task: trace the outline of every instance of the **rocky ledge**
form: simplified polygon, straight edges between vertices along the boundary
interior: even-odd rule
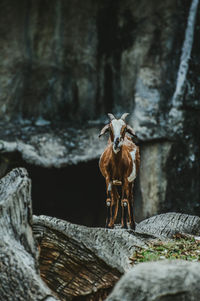
[[[60,168],[70,164],[77,164],[78,162],[91,160],[99,157],[105,146],[105,142],[102,137],[101,142],[98,137],[99,133],[99,126],[87,126],[76,128],[75,126],[71,127],[67,124],[57,125],[59,124],[54,125],[41,120],[33,124],[28,121],[21,124],[16,122],[11,123],[0,123],[0,153],[12,153],[16,152],[20,153],[24,161],[28,163],[48,168],[53,167]]]

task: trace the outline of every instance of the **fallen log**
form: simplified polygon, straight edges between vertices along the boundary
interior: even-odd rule
[[[131,262],[129,258],[133,253],[136,247],[148,248],[148,242],[155,239],[151,236],[140,234],[134,235],[132,230],[128,231],[123,229],[118,229],[112,230],[100,228],[89,228],[84,226],[72,224],[58,219],[45,216],[34,217],[34,221],[33,230],[41,249],[39,262],[40,266],[41,275],[43,279],[54,292],[63,300],[68,300],[64,298],[72,298],[78,296],[85,296],[85,300],[103,300],[108,294],[123,273],[131,268]]]
[[[167,213],[154,216],[139,223],[136,228],[136,231],[140,233],[147,233],[154,236],[159,238],[160,239],[173,238],[173,236],[180,233],[183,234],[200,235],[200,217],[186,214],[170,212],[171,213]]]
[[[196,234],[200,233],[199,221],[199,217],[190,216],[177,213],[169,213],[167,214],[159,215],[143,221],[136,226],[136,231],[120,229],[117,225],[114,230],[99,228],[89,228],[84,226],[72,224],[62,220],[45,216],[34,217],[34,221],[33,230],[41,249],[40,258],[40,265],[41,275],[43,279],[54,292],[63,300],[67,297],[72,299],[76,296],[85,296],[85,300],[103,300],[109,293],[122,274],[126,272],[132,268],[130,258],[137,248],[148,248],[149,244],[159,239],[165,241],[173,238],[173,234],[184,233]]]

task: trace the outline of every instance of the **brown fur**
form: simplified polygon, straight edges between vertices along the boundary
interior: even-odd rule
[[[125,132],[125,126],[121,132],[121,136],[123,140],[123,143],[120,150],[116,155],[113,150],[113,136],[112,129],[110,126],[110,137],[108,141],[108,145],[102,154],[100,158],[99,165],[101,172],[104,177],[106,181],[107,198],[106,202],[107,206],[110,203],[107,214],[106,227],[113,228],[118,213],[118,209],[119,195],[117,190],[117,186],[113,185],[113,180],[121,181],[122,185],[122,198],[121,202],[122,210],[122,218],[121,222],[123,228],[127,228],[127,220],[126,214],[128,208],[128,216],[131,229],[135,229],[135,223],[133,215],[133,187],[134,181],[129,183],[128,178],[132,171],[133,166],[132,159],[130,152],[136,149],[135,159],[136,173],[137,174],[139,167],[140,161],[139,148],[134,144],[129,136]],[[109,183],[112,183],[111,191],[108,190],[109,186]]]

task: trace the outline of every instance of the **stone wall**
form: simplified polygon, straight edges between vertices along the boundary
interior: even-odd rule
[[[198,159],[200,155],[199,116],[200,103],[199,96],[199,44],[200,12],[198,0],[182,1],[169,0],[165,1],[129,0],[105,1],[79,0],[34,0],[15,2],[2,0],[0,6],[0,32],[1,40],[0,63],[0,104],[1,136],[4,142],[20,142],[11,147],[2,143],[1,151],[19,151],[27,162],[47,167],[52,166],[60,167],[81,161],[98,158],[106,142],[99,143],[97,136],[100,126],[106,121],[105,116],[110,110],[118,116],[124,111],[131,112],[129,122],[137,132],[140,142],[142,162],[136,189],[136,204],[138,220],[159,212],[175,210],[190,213],[200,214],[199,202],[200,196],[200,169]],[[68,122],[64,129],[66,136],[54,129],[62,122]],[[84,130],[77,135],[68,127]],[[16,123],[23,125],[16,131]],[[48,124],[49,128],[40,128],[43,124]],[[44,151],[50,144],[52,151]],[[28,124],[29,128],[23,131],[24,124]],[[87,152],[88,140],[90,146]]]

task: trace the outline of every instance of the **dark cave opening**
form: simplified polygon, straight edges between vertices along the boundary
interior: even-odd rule
[[[106,198],[106,190],[105,181],[99,170],[98,160],[90,160],[92,161],[79,163],[76,165],[71,165],[60,169],[54,168],[49,169],[41,167],[26,164],[23,166],[27,169],[32,182],[32,192],[33,214],[38,215],[42,214],[55,217],[66,220],[73,223],[93,227],[104,227],[107,213],[105,204]],[[120,223],[121,211],[121,207],[119,203],[119,211],[116,223]],[[134,207],[138,204],[136,203]]]
[[[27,169],[30,178],[32,182],[32,200],[33,214],[38,215],[46,215],[62,219],[73,223],[95,227],[104,227],[106,218],[106,205],[105,207],[106,193],[105,181],[99,170],[98,159],[67,166],[62,168],[46,168],[26,163],[19,153],[8,153],[0,157],[0,164],[4,161],[10,162],[7,168],[2,176],[17,167],[23,167]]]
[[[94,160],[86,163],[80,163],[76,165],[73,165],[58,169],[53,167],[49,169],[26,164],[25,166],[27,169],[32,182],[32,190],[33,212],[36,216],[42,214],[56,217],[74,223],[89,226],[104,226],[106,217],[105,198],[105,186],[104,179],[100,173],[98,165],[98,160]]]
[[[107,212],[105,203],[106,199],[106,187],[104,178],[99,169],[99,159],[79,163],[75,165],[70,165],[60,168],[47,168],[29,164],[24,161],[19,153],[13,153],[11,154],[5,154],[4,160],[9,161],[9,166],[4,174],[17,167],[23,167],[27,169],[30,178],[32,182],[32,200],[33,214],[38,215],[45,215],[54,217],[65,220],[72,223],[93,227],[104,227],[106,219]],[[137,201],[138,197],[137,180],[134,189],[134,194],[136,197],[134,207],[134,212],[140,212],[139,205]],[[121,207],[119,203],[119,208],[118,217],[116,223],[120,223],[121,213]],[[135,216],[137,221],[139,216],[138,214]]]

